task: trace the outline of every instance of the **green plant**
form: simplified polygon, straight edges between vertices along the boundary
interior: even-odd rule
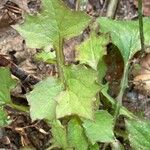
[[[50,124],[53,137],[51,140],[52,145],[49,149],[56,147],[61,148],[65,150],[69,149],[82,150],[99,150],[98,142],[101,143],[109,144],[117,149],[121,149],[122,146],[116,138],[114,128],[117,118],[121,115],[126,116],[126,124],[127,130],[131,144],[134,149],[140,149],[149,150],[150,141],[143,140],[141,143],[137,143],[140,137],[144,137],[145,139],[150,132],[149,122],[143,120],[141,121],[124,107],[122,105],[122,100],[124,92],[128,85],[128,74],[130,65],[130,61],[136,52],[140,51],[140,41],[138,23],[137,21],[116,21],[105,18],[98,18],[95,22],[100,25],[100,34],[97,34],[95,30],[93,29],[88,38],[75,48],[79,52],[75,59],[80,61],[80,65],[66,65],[63,50],[64,40],[77,36],[88,26],[92,24],[92,18],[82,12],[73,11],[67,8],[61,0],[43,0],[43,8],[41,12],[35,16],[27,15],[25,23],[17,27],[16,28],[25,39],[29,47],[34,48],[36,47],[46,49],[46,47],[53,45],[56,55],[56,60],[53,56],[50,60],[54,58],[53,63],[57,62],[58,76],[60,77],[50,77],[38,83],[31,92],[26,95],[30,106],[30,114],[33,121],[37,119],[44,119]],[[106,68],[103,60],[103,56],[106,55],[106,46],[111,42],[117,46],[120,51],[124,61],[124,71],[120,86],[120,91],[117,97],[117,101],[107,93],[108,88],[107,84],[102,84],[102,80],[105,74]],[[2,77],[0,79],[1,85],[0,94],[1,106],[11,103],[10,96],[10,90],[14,83],[10,76],[9,70],[1,67],[0,72]],[[99,110],[99,102],[100,104],[99,92],[105,97],[105,101],[110,103],[115,113],[111,113],[106,110]],[[144,28],[145,44],[150,45],[150,18],[144,18]],[[3,114],[0,124],[4,124],[6,118]],[[8,79],[3,80],[4,75],[8,77]],[[42,58],[46,56],[41,55]],[[0,113],[4,114],[2,110]],[[63,120],[61,123],[59,119]]]

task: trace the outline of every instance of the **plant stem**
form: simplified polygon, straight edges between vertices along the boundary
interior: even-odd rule
[[[122,76],[122,78],[120,87],[121,87],[120,91],[117,97],[117,99],[121,106],[122,104],[122,100],[124,92],[127,87],[128,83],[128,77],[129,67],[130,63],[128,62],[127,62],[124,68],[123,78]]]
[[[20,105],[17,105],[11,102],[8,104],[7,105],[16,109],[20,111],[27,112],[29,112],[29,107]]]
[[[76,11],[80,10],[80,0],[76,0]]]
[[[121,87],[120,91],[117,97],[116,110],[115,108],[114,120],[115,118],[114,122],[116,122],[117,119],[120,111],[120,109],[122,105],[122,103],[123,95],[128,83],[128,77],[129,67],[130,63],[129,62],[125,65],[124,70],[123,76],[122,78],[120,87]],[[140,33],[141,47],[142,52],[144,52],[144,39],[143,28],[143,24],[142,9],[142,0],[138,0],[138,5],[139,21],[139,29]]]
[[[128,61],[124,68],[123,78],[122,76],[122,78],[120,87],[121,87],[120,91],[116,99],[117,99],[117,100],[114,116],[114,121],[116,122],[117,119],[120,111],[120,109],[122,105],[122,101],[124,92],[127,87],[128,83],[128,77],[129,67],[130,63]]]
[[[64,74],[63,69],[65,61],[65,59],[63,51],[63,42],[64,42],[63,38],[59,38],[59,45],[56,49],[56,55],[57,63],[58,75],[62,83],[64,83],[65,79],[64,81]]]
[[[143,22],[142,9],[142,0],[138,0],[138,10],[139,24],[139,30],[140,34],[141,48],[141,49],[144,54],[144,39],[143,26]]]
[[[115,18],[115,14],[119,0],[110,0],[108,7],[106,16],[110,18]]]
[[[115,106],[116,99],[112,98],[107,92],[104,88],[102,91],[101,91],[103,95],[107,98],[112,105],[114,108]],[[121,110],[124,115],[125,113],[127,117],[130,118],[136,118],[136,116],[129,111],[124,107],[121,107]]]

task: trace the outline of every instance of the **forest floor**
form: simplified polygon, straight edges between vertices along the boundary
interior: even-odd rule
[[[10,66],[12,74],[14,74],[14,78],[16,77],[20,79],[20,81],[15,89],[11,93],[12,102],[23,105],[28,105],[25,95],[27,92],[31,90],[33,85],[47,76],[54,75],[56,70],[55,66],[38,61],[35,60],[35,54],[41,50],[39,49],[31,49],[26,46],[25,41],[11,25],[19,24],[24,21],[23,15],[25,12],[30,13],[35,13],[40,10],[41,4],[39,0],[1,0],[0,7],[0,66]],[[51,137],[50,128],[43,120],[39,121],[39,120],[32,122],[31,121],[29,114],[15,110],[7,105],[5,108],[12,121],[9,125],[4,128],[0,128],[0,149],[8,149],[17,150],[24,146],[32,145],[35,149],[44,150],[48,146],[48,142]],[[133,112],[145,111],[144,112],[147,118],[150,118],[150,106],[148,109],[148,104],[150,101],[144,99],[149,99],[148,96],[136,90],[131,90],[127,92],[124,98],[124,105]],[[107,81],[111,84],[111,95],[114,96],[116,92],[116,83],[118,79],[122,74],[122,69],[116,70],[115,71],[111,69],[112,67],[111,59],[116,58],[115,66],[122,68],[123,66],[123,59],[117,59],[119,54],[115,53],[111,54],[107,58],[106,56],[106,61],[109,67],[107,73],[106,77]],[[137,4],[136,0],[120,0],[116,14],[116,18],[121,19],[132,20],[138,18],[137,9]],[[100,14],[105,17],[106,11],[105,0],[102,0],[102,3],[99,3],[98,0],[89,1],[85,9],[87,13],[93,16],[97,16]],[[76,44],[80,43],[82,37],[79,36],[70,40],[65,42],[64,49],[66,60],[70,63],[74,61],[74,49]],[[145,0],[144,7],[144,16],[150,16],[150,4]],[[73,9],[74,9],[75,5],[68,0],[64,0],[67,5]],[[145,61],[150,63],[150,57],[147,57]],[[111,80],[109,77],[111,74]]]

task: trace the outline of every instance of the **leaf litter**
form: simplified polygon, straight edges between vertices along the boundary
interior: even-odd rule
[[[51,135],[49,127],[42,121],[36,121],[32,123],[30,117],[26,114],[22,114],[21,112],[17,112],[11,108],[7,107],[6,106],[7,112],[12,119],[13,120],[11,124],[9,126],[4,128],[4,135],[0,140],[0,145],[3,146],[7,146],[3,148],[18,149],[23,145],[25,145],[32,144],[35,148],[39,149],[43,149],[47,146],[46,143],[51,137]],[[2,46],[2,50],[0,52],[1,53],[7,55],[14,62],[23,69],[30,74],[34,75],[39,78],[44,78],[47,76],[56,74],[55,73],[55,67],[44,63],[39,63],[35,62],[33,58],[34,54],[41,50],[37,49],[29,49],[24,45],[24,41],[21,36],[16,33],[15,32],[11,27],[9,27],[10,24],[14,24],[10,18],[6,18],[7,21],[3,21],[9,24],[5,25],[7,24],[2,24],[1,17],[0,20],[0,24],[3,28],[1,30],[2,35],[1,38],[1,42],[7,42],[0,44]],[[75,62],[74,59],[74,53],[72,53],[72,49],[74,50],[75,45],[81,42],[81,37],[72,39],[72,41],[67,41],[65,47],[66,53],[66,57],[69,63],[70,62]],[[11,0],[12,3],[8,3],[11,5],[18,8],[18,7],[25,11],[29,12],[29,7],[31,8],[34,13],[40,8],[38,3],[34,3],[30,2],[27,6],[27,1],[25,0],[21,4],[19,1],[15,0]],[[136,16],[136,11],[131,13],[131,16],[126,16],[126,13],[122,11],[120,17],[128,18],[128,19]],[[26,89],[21,91],[21,94],[24,94],[25,91],[26,93]],[[94,10],[92,11],[98,11],[99,7]],[[14,21],[18,22],[17,21],[16,17]],[[146,13],[147,15],[147,11],[146,9]],[[68,51],[70,51],[70,55],[69,53]],[[140,75],[140,79],[141,81],[141,77]],[[5,27],[8,26],[7,28]],[[14,39],[15,36],[15,41]],[[72,45],[74,46],[69,46]]]

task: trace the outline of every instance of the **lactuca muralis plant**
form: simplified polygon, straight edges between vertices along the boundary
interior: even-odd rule
[[[100,25],[100,34],[97,34],[94,29],[86,40],[76,47],[77,55],[75,59],[81,62],[79,65],[66,65],[63,50],[64,41],[81,34],[84,29],[91,24],[92,18],[87,15],[83,12],[71,10],[65,6],[61,0],[42,0],[42,10],[34,16],[32,15],[26,15],[26,19],[24,23],[16,28],[25,39],[27,44],[31,48],[41,48],[44,50],[51,46],[54,48],[56,56],[52,62],[57,62],[58,77],[49,77],[37,84],[31,92],[26,95],[30,106],[30,113],[32,120],[40,119],[44,119],[49,123],[52,128],[51,130],[53,137],[51,140],[51,149],[55,147],[61,148],[65,150],[69,149],[84,150],[90,149],[91,150],[98,150],[99,146],[98,143],[105,143],[104,148],[110,143],[112,149],[121,149],[122,147],[114,133],[114,126],[116,122],[116,117],[123,115],[127,117],[126,122],[127,130],[132,147],[136,149],[143,149],[147,150],[150,146],[149,137],[146,137],[150,131],[149,129],[150,123],[146,121],[141,121],[126,109],[122,105],[122,98],[128,83],[128,72],[130,65],[130,61],[135,53],[140,50],[140,42],[138,25],[138,21],[115,21],[104,18],[98,18],[95,22]],[[117,98],[119,102],[119,107],[116,107],[116,101],[107,93],[108,85],[102,85],[102,79],[105,74],[106,68],[103,60],[103,56],[106,55],[106,45],[111,42],[117,46],[123,56],[124,64],[124,72],[120,87],[120,92]],[[99,93],[103,94],[105,100],[111,104],[116,113],[110,113],[106,110],[99,110],[100,100]],[[150,40],[149,28],[150,22],[148,18],[144,18],[144,30],[145,42],[148,46]],[[5,92],[1,91],[1,102],[10,99],[10,90],[12,84],[9,83],[7,87],[4,88],[9,94],[7,98],[2,96]],[[138,141],[144,136],[147,140]],[[6,75],[1,68],[2,76]]]

